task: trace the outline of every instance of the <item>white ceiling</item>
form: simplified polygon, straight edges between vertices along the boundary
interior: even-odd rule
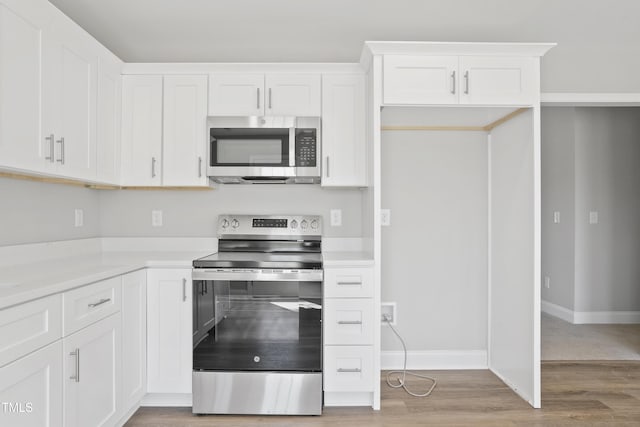
[[[49,0],[126,62],[358,62],[364,40],[484,41],[525,42],[557,42],[561,45],[618,44],[632,44],[637,46],[640,42],[640,1],[633,0],[312,0]]]

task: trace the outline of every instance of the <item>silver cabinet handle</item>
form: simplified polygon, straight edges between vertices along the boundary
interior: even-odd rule
[[[257,107],[255,108],[260,109],[260,88],[257,88]]]
[[[155,157],[152,157],[152,163],[151,174],[152,178],[154,178],[156,177],[155,168],[156,161]]]
[[[340,285],[361,285],[362,283],[362,281],[338,281],[337,284]]]
[[[102,299],[96,303],[92,303],[88,304],[88,308],[89,307],[93,308],[106,303],[112,300],[109,298],[104,298]]]
[[[326,159],[326,177],[329,178],[330,176],[330,163],[329,156],[327,156]]]
[[[202,176],[202,157],[198,157],[198,177],[201,178]]]
[[[358,373],[362,372],[360,368],[338,368],[337,371],[339,373]]]
[[[186,290],[186,283],[187,281],[184,277],[182,280],[183,297],[183,301],[186,301],[187,297]]]
[[[69,353],[70,356],[74,356],[75,358],[75,375],[72,376],[68,379],[75,380],[76,383],[80,382],[80,353],[79,348],[76,348],[75,350]]]
[[[271,109],[272,107],[272,90],[273,89],[269,88],[268,93],[268,108]]]
[[[60,144],[61,148],[60,155],[60,159],[57,160],[57,162],[61,163],[63,166],[65,162],[65,142],[64,137],[62,137],[56,142]]]
[[[52,163],[55,161],[54,156],[55,158],[54,151],[54,134],[50,134],[50,136],[46,137],[45,136],[45,140],[49,142],[49,156],[45,157],[45,159],[50,161]]]
[[[454,94],[456,93],[456,80],[455,78],[456,74],[456,70],[452,71],[451,76],[452,86],[451,93]]]
[[[465,81],[465,88],[464,92],[465,94],[469,94],[469,71],[466,71],[464,75]]]
[[[362,321],[338,321],[337,323],[341,325],[361,325],[362,323]]]

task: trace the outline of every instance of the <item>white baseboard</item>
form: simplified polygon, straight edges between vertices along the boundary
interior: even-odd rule
[[[139,406],[158,407],[192,407],[192,393],[147,393],[143,398]]]
[[[358,406],[373,407],[373,392],[324,392],[324,406],[333,406],[340,407],[345,406],[349,407],[354,406]]]
[[[454,370],[467,369],[488,369],[487,350],[469,350],[467,351],[409,351],[407,355],[407,369],[414,370],[446,370],[450,369]],[[382,351],[381,356],[381,370],[394,370],[403,368],[404,358],[404,353],[401,351]]]
[[[553,316],[574,324],[640,324],[640,311],[593,311],[583,312],[570,310],[564,307],[546,301],[542,301],[541,306],[542,311]]]

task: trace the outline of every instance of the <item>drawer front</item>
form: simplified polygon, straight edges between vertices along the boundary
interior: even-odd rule
[[[373,344],[373,333],[374,329],[373,320],[373,299],[325,299],[324,305],[323,316],[324,343],[328,345],[366,345]]]
[[[368,298],[373,297],[373,268],[326,268],[324,271],[324,293],[325,297],[338,298]]]
[[[324,379],[324,391],[330,392],[333,391],[373,391],[374,387],[373,358],[373,348],[370,346],[324,346],[324,367],[323,371]]]
[[[62,308],[61,295],[58,294],[15,306],[4,310],[0,310],[0,367],[48,344],[62,337]]]
[[[64,310],[64,336],[68,335],[121,310],[122,276],[113,278],[69,291],[63,294]]]

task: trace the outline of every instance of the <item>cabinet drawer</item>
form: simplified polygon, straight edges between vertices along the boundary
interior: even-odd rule
[[[54,341],[62,337],[62,310],[61,295],[57,294],[16,306],[0,311],[0,367]]]
[[[325,297],[336,298],[347,298],[351,297],[362,298],[368,298],[373,296],[373,268],[327,268],[324,272],[324,293]]]
[[[372,391],[374,387],[373,358],[373,350],[371,346],[324,346],[324,367],[323,371],[324,381],[324,391],[339,391],[343,392],[352,391]]]
[[[120,311],[121,303],[121,288],[122,280],[121,276],[110,279],[69,291],[63,294],[64,310],[64,337],[114,313]]]
[[[324,343],[328,345],[356,345],[373,344],[373,299],[326,299],[324,305],[324,318],[323,322],[324,330]]]

